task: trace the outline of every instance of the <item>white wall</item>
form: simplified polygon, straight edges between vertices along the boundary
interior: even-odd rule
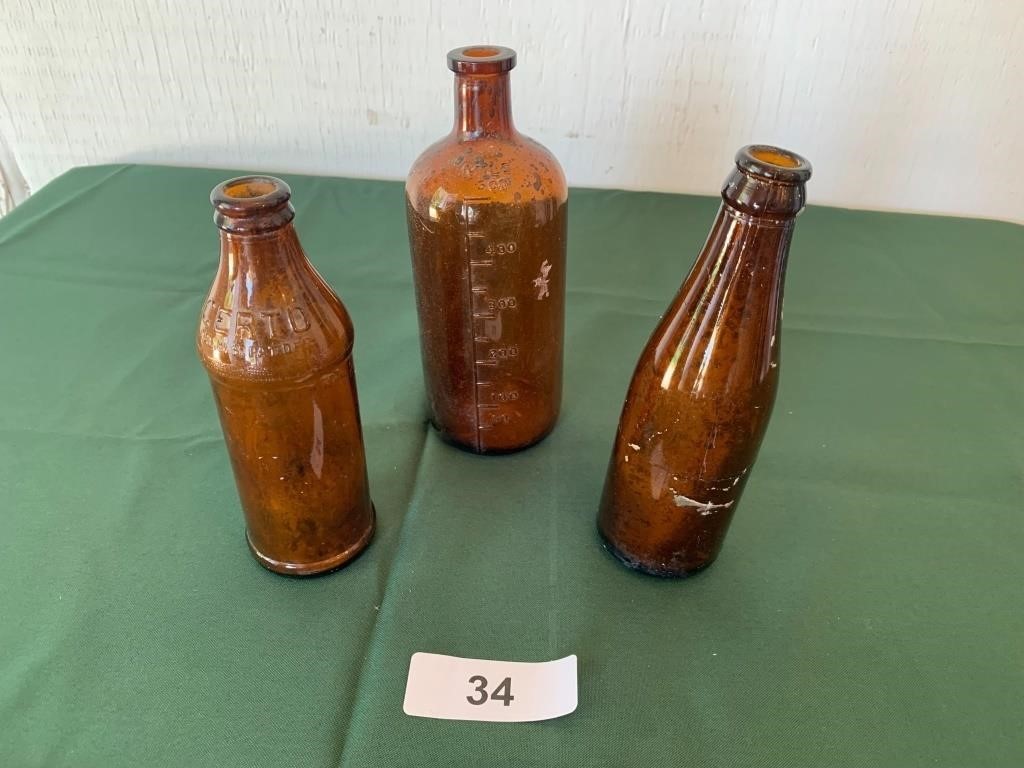
[[[520,65],[513,74],[514,109],[519,127],[555,151],[573,185],[715,193],[738,146],[753,141],[776,142],[809,156],[816,169],[809,192],[812,202],[872,208],[960,213],[1024,221],[1020,179],[1024,176],[1024,0],[516,0],[391,0],[373,3],[332,0],[0,0],[0,165],[6,197],[14,203],[73,165],[126,160],[401,179],[418,152],[450,127],[451,78],[444,53],[458,44],[497,42],[518,49]]]

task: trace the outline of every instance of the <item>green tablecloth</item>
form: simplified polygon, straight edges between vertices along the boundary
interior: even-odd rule
[[[599,547],[593,520],[625,387],[643,343],[691,264],[717,210],[714,198],[588,190],[571,193],[565,402],[561,423],[547,442],[519,455],[482,459],[444,445],[426,425],[401,184],[292,176],[299,234],[312,260],[349,306],[356,328],[356,363],[378,533],[370,550],[347,569],[321,579],[291,580],[263,571],[246,552],[240,511],[205,373],[194,356],[193,330],[219,254],[207,191],[228,172],[131,166],[79,168],[59,178],[0,221],[0,766],[502,766],[1021,765],[1024,761],[1024,352],[1024,227],[994,222],[810,208],[798,223],[787,284],[781,389],[772,424],[720,560],[689,581],[660,581],[626,571]],[[407,717],[401,707],[410,654],[419,650],[482,658],[535,661],[579,655],[580,708],[567,718],[533,725],[448,722]]]

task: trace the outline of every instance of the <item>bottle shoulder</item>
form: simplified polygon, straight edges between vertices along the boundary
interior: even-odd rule
[[[432,204],[470,199],[486,202],[513,204],[526,204],[554,199],[558,203],[566,202],[568,191],[563,171],[554,156],[539,143],[518,133],[508,136],[483,136],[465,140],[451,133],[426,149],[412,165],[406,183],[406,193],[411,204],[418,210],[425,210]]]
[[[706,291],[704,285],[688,280],[683,285],[652,332],[638,361],[630,387],[630,399],[729,404],[729,408],[740,403],[760,401],[775,391],[780,350],[778,306],[750,307],[728,296],[728,291]]]
[[[301,382],[349,357],[353,348],[354,332],[351,319],[343,303],[310,264],[307,270],[286,270],[283,274],[231,276],[223,268],[217,275],[201,312],[196,338],[197,352],[207,371],[223,380],[258,382],[284,381]]]

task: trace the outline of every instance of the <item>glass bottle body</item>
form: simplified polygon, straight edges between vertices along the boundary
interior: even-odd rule
[[[777,391],[780,353],[783,282],[795,217],[804,203],[804,182],[810,175],[810,165],[797,155],[773,148],[745,147],[737,156],[737,169],[724,185],[722,206],[701,254],[643,351],[626,398],[608,470],[598,518],[599,531],[607,548],[628,566],[660,576],[685,576],[707,567],[717,557],[763,439]],[[785,165],[774,179],[760,175],[765,156]]]
[[[448,58],[473,50],[498,51],[491,57],[469,57],[471,71],[460,71],[456,60],[456,118],[454,132],[425,151],[412,167],[406,187],[407,216],[420,328],[425,383],[431,420],[446,440],[477,453],[499,453],[522,449],[542,439],[556,423],[561,399],[564,313],[567,189],[559,164],[544,148],[518,133],[512,125],[508,93],[508,49],[457,49]]]
[[[291,223],[285,194],[285,223],[257,232],[259,216],[224,215],[218,212],[222,244],[220,265],[202,314],[197,339],[199,354],[208,372],[245,517],[248,543],[255,558],[271,571],[296,575],[312,575],[341,567],[365,548],[374,532],[374,511],[370,500],[352,357],[353,328],[346,309],[305,257]],[[214,191],[214,199],[240,194],[238,181],[225,183]],[[282,181],[271,179],[276,193],[287,190]]]

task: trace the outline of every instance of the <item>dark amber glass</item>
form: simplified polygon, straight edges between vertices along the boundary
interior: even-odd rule
[[[476,46],[452,50],[448,55],[449,68],[455,72],[455,126],[450,134],[426,150],[413,165],[406,186],[407,214],[421,336],[421,351],[431,420],[445,440],[477,453],[502,453],[524,448],[544,438],[556,424],[561,401],[565,278],[567,188],[560,166],[548,151],[514,129],[509,98],[509,71],[515,66],[515,53],[506,47]]]
[[[221,183],[210,195],[221,236],[221,261],[201,316],[197,337],[198,353],[209,374],[246,521],[249,548],[260,563],[274,572],[309,576],[343,566],[366,547],[374,532],[375,517],[369,494],[352,356],[353,326],[344,305],[307,260],[291,222],[294,216],[288,185],[274,177],[244,177]]]
[[[757,455],[775,399],[779,373],[783,281],[795,219],[805,202],[805,184],[812,166],[800,156],[778,148],[756,145],[742,148],[722,191],[723,203],[708,238],[694,266],[645,347],[629,387],[610,462],[597,524],[606,547],[628,566],[659,576],[685,576],[709,566],[718,554]]]

